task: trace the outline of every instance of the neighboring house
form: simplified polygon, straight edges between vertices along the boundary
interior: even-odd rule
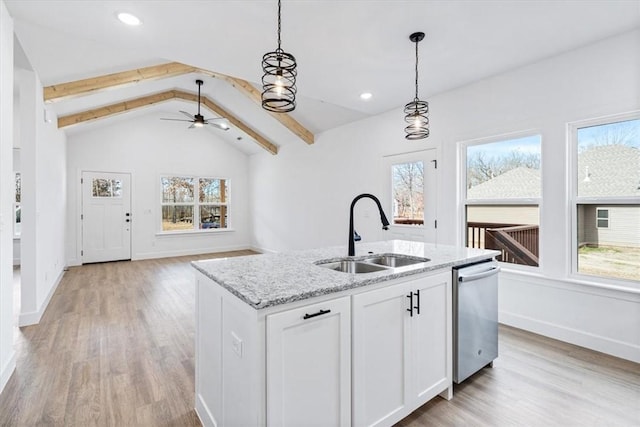
[[[626,145],[607,145],[589,148],[578,155],[578,188],[580,197],[640,197],[640,150]],[[579,229],[578,242],[579,246],[589,245],[596,246],[609,246],[640,247],[640,207],[628,205],[602,204],[584,204],[578,206],[578,224],[583,224]],[[615,168],[606,167],[613,164],[619,166]]]
[[[477,185],[467,189],[467,200],[478,200],[536,198],[540,198],[540,171],[523,167],[518,167]],[[520,225],[539,225],[539,216],[537,204],[533,206],[524,205],[520,206],[511,205],[507,206],[493,205],[469,206],[467,213],[467,221],[471,223],[490,223]]]
[[[605,145],[588,148],[578,155],[578,178],[579,196],[596,198],[615,197],[640,197],[640,150],[626,145]],[[583,204],[578,206],[578,245],[640,247],[640,207],[631,205],[618,205],[609,203],[597,204]],[[540,171],[523,167],[519,167],[468,189],[466,198],[481,200],[540,197]],[[467,214],[467,222],[531,225],[539,225],[538,206],[471,206]],[[619,166],[615,168],[606,167],[614,164]]]

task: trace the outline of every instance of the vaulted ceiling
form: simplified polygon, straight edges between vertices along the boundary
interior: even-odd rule
[[[313,134],[402,106],[413,99],[414,47],[407,36],[416,30],[428,34],[420,46],[420,94],[424,99],[439,93],[640,27],[640,2],[620,0],[565,1],[561,0],[478,1],[382,0],[303,1],[283,0],[282,47],[298,60],[298,107],[290,116]],[[175,61],[200,69],[245,80],[259,91],[262,55],[276,48],[276,1],[258,0],[228,1],[110,1],[4,0],[14,20],[16,34],[29,62],[46,87]],[[203,94],[277,146],[307,143],[283,124],[261,109],[255,100],[233,87],[230,81],[197,72],[126,85],[57,102],[51,105],[59,117],[169,91],[196,92],[195,78],[204,79]],[[182,97],[114,117],[68,128],[69,134],[157,111],[178,119],[177,110],[194,111],[195,105]],[[249,154],[262,151],[263,145],[246,143],[256,138],[236,127],[220,136],[236,143],[238,136],[245,139],[239,147]],[[116,14],[123,11],[136,14],[144,24],[131,28],[117,21]],[[370,101],[362,101],[358,94],[367,91],[374,94]]]

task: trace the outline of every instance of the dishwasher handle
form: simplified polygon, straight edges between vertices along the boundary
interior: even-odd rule
[[[498,273],[500,271],[500,267],[499,266],[495,266],[490,269],[486,271],[471,275],[460,275],[457,279],[461,282],[468,282],[488,277]]]

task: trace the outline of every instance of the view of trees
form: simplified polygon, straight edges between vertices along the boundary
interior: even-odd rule
[[[15,202],[20,204],[21,200],[21,174],[16,172],[15,177]]]
[[[174,177],[164,177],[161,179],[162,189],[162,203],[179,203],[186,202],[191,203],[194,199],[194,178]]]
[[[589,149],[596,147],[610,145],[622,145],[640,148],[640,120],[629,120],[625,121],[583,128],[578,130],[578,152],[581,153]]]
[[[118,180],[104,179],[92,179],[92,193],[93,197],[121,197],[122,193],[122,181]]]
[[[162,230],[167,231],[215,228],[227,228],[227,221],[228,209],[226,205],[228,196],[228,180],[215,178],[173,177],[161,177],[162,195]],[[197,192],[198,198],[194,199]]]
[[[226,199],[227,189],[226,180],[222,179],[206,178],[199,178],[199,201],[202,203],[225,203]]]
[[[194,183],[194,178],[176,177],[161,177],[162,193],[162,203],[176,203],[176,205],[168,205],[162,206],[162,211],[163,231],[182,229],[189,229],[193,227],[192,223],[193,219]],[[191,204],[180,205],[177,203],[189,203]]]
[[[394,200],[396,205],[394,211],[394,223],[397,219],[414,219],[422,221],[424,217],[424,166],[422,161],[392,165],[393,193]]]
[[[479,150],[472,153],[467,160],[467,189],[489,180],[510,170],[520,167],[524,167],[532,169],[540,169],[540,153],[513,150],[505,153],[490,154],[490,150],[484,151]]]

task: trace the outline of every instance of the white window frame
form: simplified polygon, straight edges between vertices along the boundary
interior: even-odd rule
[[[227,211],[227,228],[215,228],[199,229],[200,219],[200,206],[226,206],[228,209],[231,204],[230,200],[231,188],[231,179],[223,177],[180,174],[161,174],[158,179],[159,189],[159,197],[160,201],[159,206],[158,231],[155,235],[165,235],[167,236],[185,234],[197,234],[220,233],[235,231],[232,227],[232,218]],[[194,198],[193,202],[179,202],[175,203],[163,202],[162,178],[176,178],[193,179],[194,183]],[[181,230],[162,230],[162,210],[163,206],[188,206],[193,206],[192,228]],[[226,202],[222,203],[199,202],[199,193],[200,179],[225,180],[227,190],[225,196]]]
[[[640,205],[640,198],[631,196],[627,197],[578,197],[578,130],[582,128],[609,124],[619,122],[640,119],[640,110],[618,114],[568,123],[567,128],[567,133],[569,140],[567,157],[569,161],[569,207],[571,211],[569,216],[570,220],[568,227],[570,231],[570,249],[571,268],[569,272],[569,277],[579,281],[619,285],[637,284],[636,281],[619,278],[582,274],[578,272],[578,242],[577,211],[578,205]]]
[[[458,223],[460,232],[458,241],[461,246],[466,247],[466,241],[468,232],[467,227],[466,214],[467,206],[511,205],[516,206],[537,205],[539,218],[538,243],[539,250],[538,261],[538,266],[531,266],[502,262],[500,262],[503,268],[517,270],[528,271],[542,271],[544,261],[542,244],[544,232],[543,215],[542,216],[543,208],[543,134],[541,130],[534,129],[529,130],[458,142],[459,172],[458,176],[460,180],[458,188],[460,204]],[[539,198],[519,198],[497,199],[467,199],[467,148],[473,146],[494,143],[523,138],[537,135],[540,139],[541,158],[540,163],[541,185]]]

